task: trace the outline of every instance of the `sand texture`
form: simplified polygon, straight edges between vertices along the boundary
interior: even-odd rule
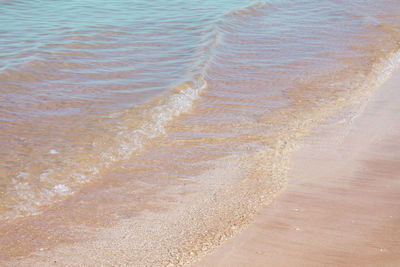
[[[375,266],[400,266],[400,74],[398,70],[370,100],[362,112],[347,123],[327,123],[314,132],[305,142],[304,148],[294,154],[290,166],[288,188],[270,205],[264,208],[247,229],[193,266]]]

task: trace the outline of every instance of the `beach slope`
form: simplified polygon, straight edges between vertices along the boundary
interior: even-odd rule
[[[375,94],[370,100],[363,111],[349,123],[327,123],[315,131],[305,142],[304,147],[293,155],[290,166],[288,187],[272,204],[264,208],[249,227],[237,236],[200,261],[195,266],[353,266],[400,266],[400,98],[400,71],[396,71],[392,77]]]

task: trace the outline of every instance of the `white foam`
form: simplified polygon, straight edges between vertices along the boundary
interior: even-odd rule
[[[81,173],[79,173],[73,172],[75,173],[71,173],[73,174],[71,175],[75,182],[82,183],[88,182],[86,181],[88,180],[86,175]],[[99,171],[95,168],[93,168],[92,172],[93,174],[97,174],[98,172]]]
[[[166,127],[169,122],[183,113],[189,112],[195,102],[199,97],[200,93],[208,86],[205,80],[201,79],[192,86],[180,91],[180,92],[167,95],[161,102],[160,104],[146,111],[144,115],[146,119],[143,123],[133,130],[122,128],[118,134],[116,139],[121,141],[118,147],[116,153],[111,147],[109,151],[102,153],[102,157],[105,162],[105,166],[109,166],[113,162],[120,160],[125,160],[131,157],[134,152],[142,150],[143,146],[150,139],[166,134]]]
[[[47,153],[52,154],[58,154],[59,152],[54,149],[52,149]]]
[[[70,194],[71,188],[67,186],[62,184],[59,184],[55,186],[54,185],[53,190],[54,192],[60,195],[66,195]]]

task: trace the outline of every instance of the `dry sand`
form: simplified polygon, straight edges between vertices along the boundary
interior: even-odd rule
[[[365,266],[400,266],[400,71],[397,71],[371,99],[362,113],[350,123],[326,123],[305,141],[304,147],[293,155],[289,173],[289,184],[286,190],[270,205],[264,208],[247,229],[198,262],[195,266]]]

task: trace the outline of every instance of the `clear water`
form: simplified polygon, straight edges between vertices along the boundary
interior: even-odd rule
[[[288,152],[319,123],[348,106],[359,104],[384,82],[398,64],[400,34],[399,7],[394,1],[229,1],[4,1],[0,4],[0,223],[4,229],[15,229],[21,223],[36,219],[58,227],[67,223],[53,217],[42,220],[56,206],[64,214],[74,214],[81,223],[94,209],[100,214],[113,214],[113,220],[130,217],[143,205],[138,196],[153,200],[162,198],[153,189],[169,185],[174,195],[184,181],[203,184],[193,191],[214,192],[215,183],[219,183],[220,202],[212,204],[228,211],[235,204],[264,196],[271,198],[283,185]],[[249,181],[248,172],[261,166],[263,171],[255,175],[258,182],[235,192],[240,198],[221,197],[238,181]],[[248,206],[237,212],[247,217]],[[175,196],[178,202],[190,201],[182,196]],[[32,238],[38,244],[43,232]],[[37,246],[27,242],[27,251]],[[226,216],[220,222],[232,223]],[[22,236],[15,234],[17,241]]]

